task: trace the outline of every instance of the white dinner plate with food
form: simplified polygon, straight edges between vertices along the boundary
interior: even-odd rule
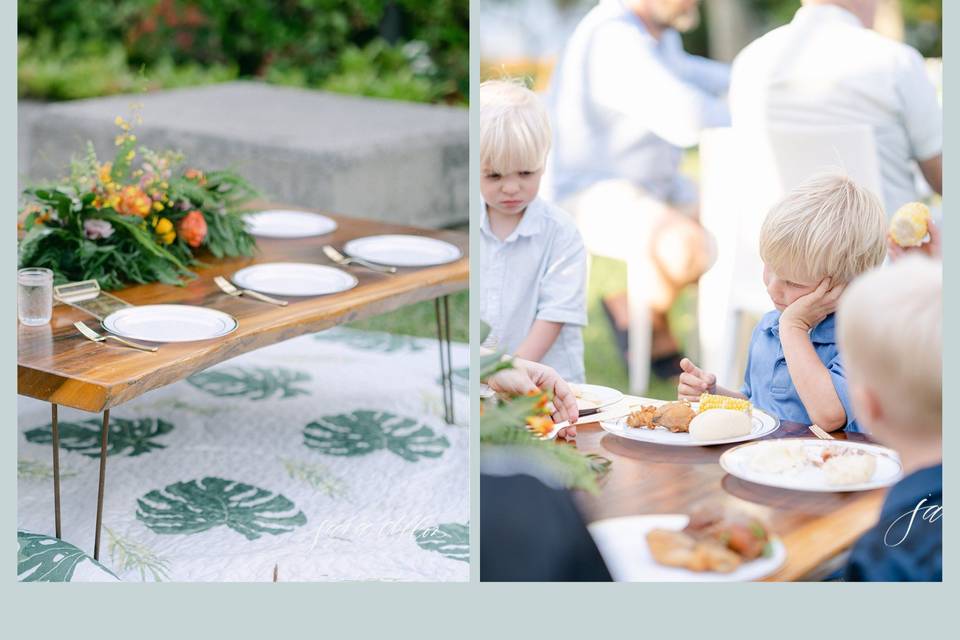
[[[410,235],[379,235],[353,239],[344,244],[343,251],[350,256],[378,264],[399,267],[423,267],[444,264],[457,260],[463,255],[458,247],[448,242],[429,237]]]
[[[104,329],[115,335],[129,339],[153,342],[186,342],[204,340],[221,337],[234,331],[239,323],[234,317],[220,311],[192,305],[162,304],[137,306],[124,308],[109,314],[101,323]]]
[[[785,438],[745,444],[728,450],[719,458],[720,465],[728,474],[753,483],[780,488],[813,492],[846,492],[871,490],[890,486],[901,478],[903,470],[899,457],[893,450],[873,444],[840,440],[825,440],[806,438]]]
[[[306,263],[275,262],[253,265],[237,271],[231,278],[235,285],[244,289],[249,289],[270,295],[289,296],[316,296],[337,293],[351,289],[357,285],[358,281],[356,277],[346,272],[331,266]]]
[[[248,214],[244,216],[251,234],[259,237],[288,239],[319,236],[330,233],[336,229],[338,225],[335,220],[321,214],[303,211],[278,209],[264,211]]]
[[[697,571],[660,564],[654,558],[647,543],[646,535],[653,529],[683,530],[689,521],[689,516],[680,514],[659,514],[621,517],[599,520],[587,526],[613,579],[619,582],[738,582],[758,580],[773,574],[784,564],[787,554],[782,541],[775,536],[771,538],[769,555],[743,562],[731,572]]]
[[[777,430],[780,420],[755,407],[751,411],[749,433],[731,437],[708,440],[695,440],[689,432],[675,432],[663,427],[650,428],[629,426],[627,416],[611,421],[600,422],[601,427],[607,432],[623,438],[644,442],[672,446],[686,447],[707,446],[743,442],[761,438]],[[643,405],[661,406],[668,402],[660,400],[644,400]],[[690,403],[695,412],[699,403]],[[712,409],[708,413],[720,410]]]
[[[570,384],[573,390],[577,400],[578,408],[582,410],[606,407],[614,404],[620,401],[624,396],[622,392],[612,388],[598,385],[586,384]]]

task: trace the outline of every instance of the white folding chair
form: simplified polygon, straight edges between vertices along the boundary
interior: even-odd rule
[[[737,342],[739,320],[745,315],[757,316],[773,309],[762,282],[762,262],[759,256],[759,230],[770,207],[789,190],[815,173],[839,169],[882,199],[880,174],[872,130],[865,126],[827,128],[715,129],[704,132],[700,144],[701,186],[701,222],[717,241],[718,255],[715,264],[700,280],[698,317],[702,368],[717,374],[720,384],[739,389],[745,358]]]

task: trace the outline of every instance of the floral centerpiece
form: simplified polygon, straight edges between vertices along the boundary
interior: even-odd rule
[[[138,145],[130,122],[117,116],[116,154],[112,161],[100,162],[91,143],[84,158],[72,162],[70,175],[51,187],[31,187],[24,191],[25,205],[21,212],[21,225],[24,232],[18,251],[21,267],[45,267],[53,270],[56,283],[96,279],[104,290],[117,289],[129,283],[161,282],[175,285],[194,275],[189,268],[201,264],[197,257],[203,250],[217,258],[252,254],[256,246],[241,215],[244,206],[259,194],[252,185],[232,171],[206,171],[185,167],[183,155],[172,151],[158,152]]]

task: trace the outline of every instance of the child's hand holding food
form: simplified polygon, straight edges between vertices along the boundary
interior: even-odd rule
[[[687,358],[683,358],[680,363],[682,372],[679,378],[678,391],[678,399],[694,402],[698,401],[701,395],[706,392],[712,394],[716,393],[717,381],[716,375],[711,373],[707,373],[698,368],[692,361]]]

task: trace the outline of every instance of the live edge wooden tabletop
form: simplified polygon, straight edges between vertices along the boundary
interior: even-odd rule
[[[207,259],[208,267],[193,270],[200,276],[181,287],[162,284],[138,285],[111,293],[134,305],[159,304],[189,304],[219,310],[238,318],[239,328],[223,338],[195,342],[162,344],[156,353],[143,352],[111,344],[90,342],[72,324],[79,319],[102,331],[92,316],[65,305],[55,305],[51,324],[39,327],[18,326],[18,393],[53,403],[96,413],[121,404],[147,391],[169,384],[234,356],[307,333],[319,331],[341,323],[378,315],[418,301],[433,299],[468,287],[467,234],[458,232],[428,230],[327,214],[338,222],[338,230],[324,236],[296,239],[258,239],[258,250],[253,258],[218,260]],[[320,250],[327,243],[339,248],[348,240],[359,237],[395,233],[427,236],[449,241],[460,248],[464,256],[456,262],[429,268],[400,268],[396,274],[382,274],[356,266],[341,267],[359,279],[357,288],[328,296],[290,298],[288,307],[279,307],[243,297],[236,298],[223,294],[212,280],[216,275],[230,276],[239,269],[257,263],[287,261],[333,265]]]
[[[707,500],[739,508],[763,518],[783,541],[788,555],[784,566],[767,580],[786,581],[802,579],[840,554],[877,521],[884,496],[884,490],[844,493],[814,493],[772,488],[744,481],[726,473],[718,463],[721,453],[736,445],[705,447],[672,447],[628,440],[607,433],[596,423],[577,426],[576,447],[583,452],[597,454],[612,460],[611,470],[596,497],[578,491],[578,501],[588,522],[614,517],[644,514],[673,513],[689,513],[689,509],[700,501]],[[805,425],[784,421],[778,430],[766,438],[812,437]],[[862,435],[837,433],[837,438],[866,441]]]

